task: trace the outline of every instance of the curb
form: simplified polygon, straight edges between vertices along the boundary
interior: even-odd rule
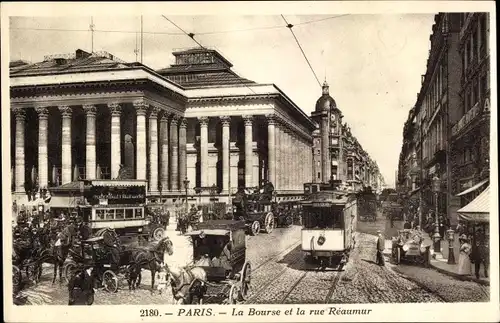
[[[459,275],[455,273],[438,267],[434,265],[431,260],[430,267],[431,268],[441,273],[452,277],[458,280],[474,282],[484,286],[490,286],[490,283],[486,281],[479,279],[479,280],[473,277],[471,277]]]

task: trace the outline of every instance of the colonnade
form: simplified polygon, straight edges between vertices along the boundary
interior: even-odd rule
[[[148,179],[150,195],[159,193],[160,187],[163,192],[184,190],[182,183],[187,174],[187,158],[186,154],[187,132],[187,119],[175,113],[168,112],[141,101],[132,102],[136,115],[136,151],[135,156],[136,168],[135,179]],[[267,177],[279,191],[298,191],[303,189],[301,184],[311,181],[312,160],[311,147],[312,143],[306,135],[300,134],[291,124],[273,115],[266,115],[267,127],[267,150],[268,172]],[[57,106],[61,113],[62,123],[61,170],[61,184],[72,182],[72,152],[71,141],[73,106]],[[85,149],[85,179],[96,179],[96,120],[97,105],[88,104],[82,106],[86,118]],[[38,183],[41,188],[48,186],[49,177],[48,156],[48,123],[49,107],[35,107],[39,120],[38,139]],[[16,123],[15,140],[15,192],[24,192],[25,174],[24,138],[25,126],[25,108],[16,108],[13,111]],[[110,126],[111,178],[116,178],[120,172],[121,158],[121,132],[122,104],[110,103],[106,105],[110,112],[111,117]],[[243,114],[244,127],[245,186],[252,186],[255,182],[253,170],[253,139],[255,116]],[[231,116],[220,116],[222,136],[221,154],[222,174],[222,191],[227,193],[230,188],[230,136]],[[208,117],[202,116],[196,118],[200,128],[199,147],[200,181],[202,187],[208,187],[214,183],[209,183],[208,150]]]

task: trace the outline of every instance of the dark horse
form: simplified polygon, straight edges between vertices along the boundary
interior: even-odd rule
[[[83,297],[86,305],[92,305],[94,301],[94,280],[92,271],[95,269],[91,268],[86,268],[83,266],[79,266],[76,270],[74,274],[69,280],[68,284],[68,288],[69,298],[68,305],[80,305],[76,302]],[[79,296],[76,292],[80,291]]]
[[[52,257],[44,260],[43,262],[54,263],[54,270],[52,283],[54,284],[56,279],[57,273],[59,270],[59,283],[62,283],[63,266],[66,259],[68,257],[69,251],[72,247],[76,236],[77,236],[77,229],[75,224],[71,223],[64,228],[58,235],[56,242],[52,245]]]
[[[139,273],[141,269],[145,269],[151,271],[151,292],[153,293],[154,289],[154,285],[156,273],[160,270],[163,262],[163,258],[165,251],[169,255],[173,255],[173,245],[171,240],[167,237],[161,239],[158,243],[151,245],[145,248],[136,248],[125,251],[130,253],[130,261],[135,265],[130,268],[130,273],[134,279],[134,277],[140,277]],[[126,255],[123,257],[128,258]],[[137,284],[140,284],[140,280]]]

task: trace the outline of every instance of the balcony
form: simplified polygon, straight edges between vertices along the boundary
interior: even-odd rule
[[[479,102],[477,102],[472,109],[469,110],[459,121],[459,122],[452,127],[451,132],[452,137],[456,136],[480,114],[481,110],[479,104]]]

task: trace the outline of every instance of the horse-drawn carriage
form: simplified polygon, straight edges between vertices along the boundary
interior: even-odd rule
[[[269,181],[261,188],[255,188],[254,192],[251,193],[242,188],[237,192],[232,202],[233,204],[233,218],[236,220],[244,220],[247,227],[247,232],[253,235],[258,235],[262,229],[267,233],[271,233],[275,226],[275,218],[273,212],[273,202],[272,202],[274,187]]]
[[[403,230],[399,230],[397,236],[392,238],[392,257],[395,263],[398,264],[403,260],[412,261],[423,265],[427,267],[430,265],[430,248],[431,242],[424,239],[422,234],[419,230],[405,229]]]
[[[122,245],[115,231],[109,228],[105,228],[97,232],[93,238],[83,241],[79,249],[70,249],[69,255],[71,259],[64,267],[64,273],[68,283],[75,274],[75,269],[92,261],[92,265],[96,271],[95,276],[98,280],[99,286],[103,286],[107,292],[117,292],[120,279],[127,279],[130,290],[141,283],[141,268],[147,269],[152,272],[152,284],[151,288],[153,289],[155,272],[160,269],[164,252],[173,253],[172,244],[168,238],[163,238],[157,242],[153,242],[146,247],[127,247]],[[129,275],[134,274],[133,280]]]
[[[226,220],[210,220],[199,224],[198,230],[186,234],[192,238],[194,265],[186,271],[194,278],[190,281],[184,280],[185,274],[170,271],[174,297],[182,302],[189,304],[200,304],[207,300],[214,299],[221,303],[235,304],[246,299],[251,281],[251,264],[246,259],[246,226],[244,221]]]

